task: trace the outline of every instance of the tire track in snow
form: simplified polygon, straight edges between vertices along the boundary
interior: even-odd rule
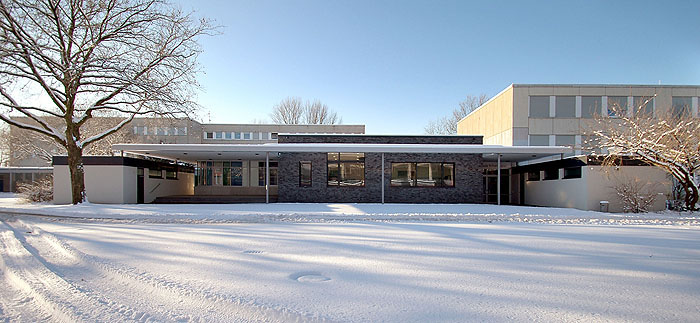
[[[193,321],[258,321],[301,322],[328,321],[317,316],[302,313],[279,306],[264,305],[251,299],[247,299],[233,295],[225,295],[201,286],[190,286],[186,283],[178,282],[131,267],[120,264],[115,264],[85,253],[73,247],[51,234],[18,220],[17,225],[23,227],[22,231],[33,232],[28,238],[36,245],[41,245],[42,249],[53,248],[56,254],[64,255],[76,262],[71,265],[98,272],[107,280],[118,287],[106,286],[110,289],[117,289],[113,292],[124,294],[128,291],[128,295],[114,295],[122,302],[126,302],[125,298],[143,296],[148,297],[142,300],[132,299],[130,303],[145,315],[164,316],[155,320],[178,321],[182,320]],[[102,296],[106,291],[105,286],[95,286]],[[90,283],[76,280],[75,284],[79,285],[89,285]],[[95,289],[85,286],[85,289],[94,290]]]
[[[0,252],[2,259],[0,266],[3,271],[3,277],[8,286],[19,293],[14,303],[25,308],[33,308],[37,310],[36,315],[52,321],[75,322],[104,320],[109,321],[124,321],[129,319],[118,313],[112,312],[101,303],[87,295],[46,266],[44,262],[39,259],[37,255],[24,245],[22,240],[15,229],[4,221],[0,221]],[[31,307],[21,303],[31,303]]]

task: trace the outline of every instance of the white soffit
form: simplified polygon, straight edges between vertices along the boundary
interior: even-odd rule
[[[314,152],[318,153],[333,152],[395,153],[449,153],[482,154],[486,160],[496,160],[498,153],[503,161],[520,161],[547,156],[571,153],[572,149],[567,147],[549,146],[512,146],[457,144],[371,144],[349,143],[270,143],[268,144],[117,144],[112,146],[113,150],[119,150],[132,153],[149,155],[172,159],[195,160],[240,158],[249,159],[264,158],[265,153],[275,154],[282,152]]]

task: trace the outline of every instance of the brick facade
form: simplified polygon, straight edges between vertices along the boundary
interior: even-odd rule
[[[279,177],[278,196],[280,202],[336,202],[377,203],[381,202],[381,186],[385,186],[385,202],[390,203],[482,203],[484,194],[483,179],[483,161],[480,154],[396,153],[385,153],[384,184],[381,180],[381,153],[365,153],[365,187],[357,187],[327,186],[327,153],[281,153],[279,161]],[[455,187],[390,187],[392,162],[446,162],[455,164]],[[279,143],[382,143],[405,144],[481,144],[481,136],[363,136],[333,135],[329,136],[313,135],[280,135]],[[299,187],[299,165],[300,161],[310,161],[312,165],[312,187]]]
[[[303,134],[299,135],[278,135],[278,143],[355,143],[378,144],[483,144],[483,136],[449,135],[442,136],[438,135],[423,136],[391,135],[331,135]]]

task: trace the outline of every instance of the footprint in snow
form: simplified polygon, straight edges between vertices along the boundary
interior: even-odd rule
[[[289,276],[290,279],[295,280],[301,282],[320,282],[329,281],[332,279],[328,277],[319,272],[313,271],[303,271],[305,272],[300,272],[294,273]]]

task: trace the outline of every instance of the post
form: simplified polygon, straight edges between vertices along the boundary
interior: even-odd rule
[[[381,155],[381,203],[384,204],[385,198],[385,155],[383,152]]]
[[[498,154],[497,161],[497,205],[501,205],[501,154]]]
[[[266,168],[265,183],[266,199],[266,203],[269,203],[269,187],[270,183],[269,178],[270,174],[269,157],[269,152],[266,152],[266,162],[265,166]]]

